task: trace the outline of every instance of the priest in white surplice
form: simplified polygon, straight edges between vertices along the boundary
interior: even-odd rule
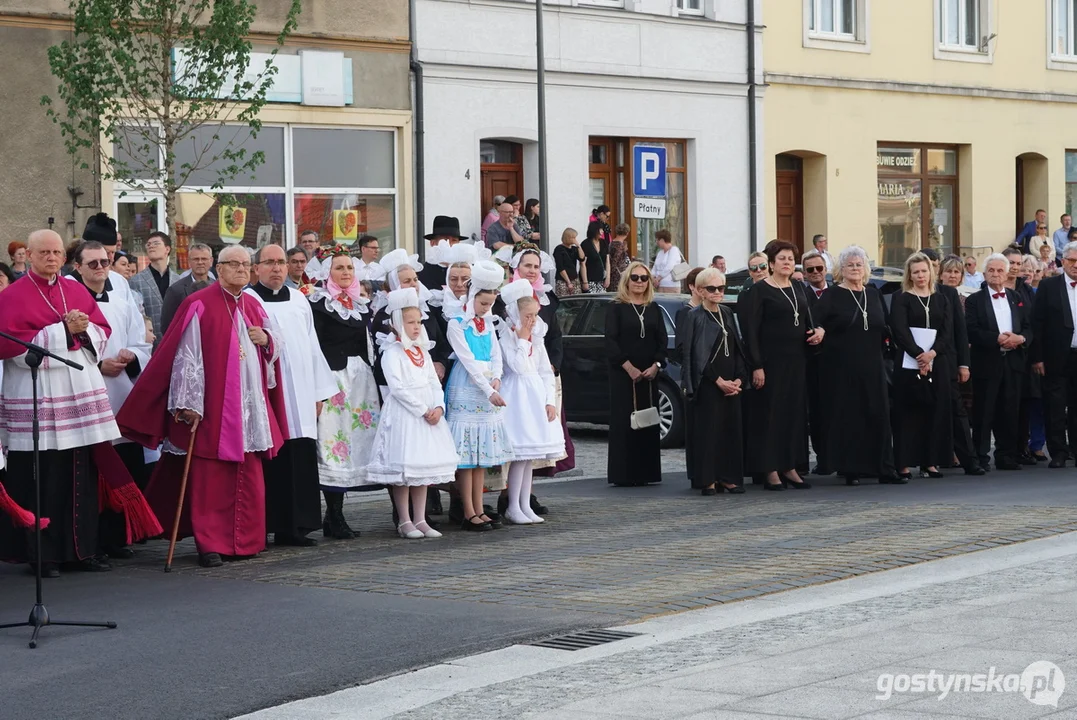
[[[260,299],[280,338],[281,364],[281,383],[286,405],[288,427],[284,444],[276,458],[264,460],[267,512],[267,532],[274,532],[276,545],[311,546],[317,542],[305,536],[322,524],[318,468],[317,419],[324,401],[338,392],[336,380],[320,348],[314,325],[310,303],[302,293],[285,285],[287,274],[286,254],[279,245],[266,245],[255,256],[258,280],[246,292]]]

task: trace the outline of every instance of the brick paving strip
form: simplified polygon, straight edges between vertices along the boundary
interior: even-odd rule
[[[705,500],[693,495],[649,499],[602,491],[558,497],[548,523],[533,527],[512,527],[481,535],[450,529],[437,541],[403,541],[394,535],[387,501],[350,506],[349,522],[364,533],[355,541],[325,541],[314,549],[271,548],[255,558],[207,571],[196,566],[192,541],[186,540],[178,548],[174,572],[288,585],[608,614],[612,622],[628,621],[719,604],[1077,530],[1077,507],[986,506],[947,504],[898,505],[860,501],[813,500],[790,494],[781,497],[721,496]],[[128,568],[159,573],[167,543],[155,542],[144,547]]]

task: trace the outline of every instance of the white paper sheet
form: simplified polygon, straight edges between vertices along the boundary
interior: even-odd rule
[[[925,328],[910,328],[913,337],[917,345],[925,351],[932,349],[936,339],[937,333],[937,329]],[[915,358],[905,352],[902,363],[902,369],[918,370],[919,366]]]

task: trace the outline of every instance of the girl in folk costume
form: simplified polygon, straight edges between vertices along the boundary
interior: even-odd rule
[[[513,451],[508,470],[508,502],[505,513],[506,519],[515,524],[542,523],[542,519],[531,508],[532,462],[559,458],[565,451],[564,435],[557,416],[555,380],[544,341],[548,326],[538,315],[539,307],[531,283],[526,280],[516,280],[503,288],[501,294],[508,319],[499,324],[499,337],[505,368],[505,375],[501,393],[512,412],[505,413],[505,424]]]
[[[502,359],[500,345],[493,332],[492,306],[504,277],[503,269],[494,262],[484,261],[475,264],[471,269],[470,288],[460,314],[449,322],[447,335],[457,360],[451,372],[446,392],[448,420],[459,456],[459,468],[456,473],[457,486],[463,506],[464,518],[462,526],[465,530],[485,531],[501,525],[483,511],[484,468],[499,467],[513,458],[500,408],[507,405],[499,393],[502,370]]]
[[[323,536],[350,540],[356,533],[347,525],[343,513],[343,493],[368,483],[367,467],[379,422],[380,406],[378,389],[373,372],[373,347],[364,317],[367,312],[367,299],[362,297],[360,281],[348,249],[340,245],[320,251],[321,261],[308,264],[306,271],[324,284],[307,292],[312,306],[315,328],[322,351],[336,380],[338,392],[325,403],[318,419],[318,461],[319,478],[327,508],[323,524]]]
[[[378,335],[382,351],[382,367],[388,391],[371,455],[368,474],[370,481],[389,486],[399,518],[398,532],[401,537],[412,539],[441,537],[425,520],[427,486],[452,482],[458,462],[458,456],[451,432],[444,418],[444,397],[430,354],[433,344],[428,339],[423,326],[418,294],[414,288],[405,288],[388,293],[386,310],[390,315],[391,335]]]

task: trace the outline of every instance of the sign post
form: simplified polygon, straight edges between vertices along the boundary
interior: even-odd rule
[[[666,215],[666,148],[642,145],[633,145],[633,212],[635,218],[664,219]]]

